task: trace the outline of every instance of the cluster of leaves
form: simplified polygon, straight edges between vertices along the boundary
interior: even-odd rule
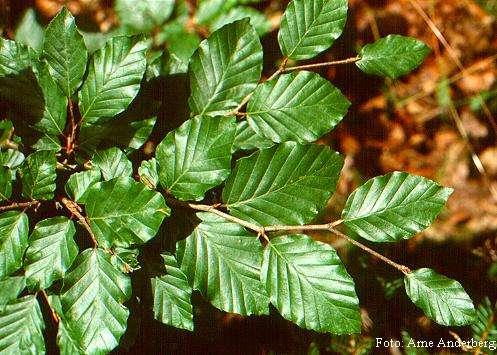
[[[329,147],[312,143],[335,127],[346,114],[350,104],[337,88],[316,73],[296,70],[284,74],[286,61],[311,59],[330,47],[343,31],[347,14],[347,1],[293,0],[282,17],[278,38],[284,63],[269,80],[261,81],[263,50],[257,32],[248,19],[229,21],[200,43],[187,64],[191,90],[189,102],[190,118],[167,135],[156,148],[155,156],[134,167],[128,155],[145,142],[155,122],[155,115],[149,116],[150,102],[140,102],[140,86],[154,64],[148,59],[154,45],[140,36],[113,36],[91,55],[70,13],[64,8],[44,30],[42,44],[34,48],[3,38],[0,43],[0,95],[10,104],[9,121],[4,121],[0,176],[1,200],[26,199],[3,207],[14,209],[0,214],[0,339],[0,352],[44,353],[44,323],[37,296],[45,296],[58,324],[57,342],[62,354],[105,353],[116,347],[126,329],[129,311],[126,305],[133,295],[129,273],[139,267],[137,247],[155,238],[164,219],[171,214],[165,200],[197,210],[198,222],[191,234],[178,241],[175,250],[163,252],[163,273],[151,278],[154,317],[165,324],[189,330],[194,328],[191,296],[194,289],[220,310],[246,315],[269,314],[271,304],[285,318],[307,329],[338,334],[361,332],[361,318],[354,283],[334,249],[303,234],[266,234],[262,227],[305,225],[316,218],[334,193],[344,158]],[[452,190],[422,177],[396,172],[370,179],[349,196],[340,221],[353,236],[378,243],[406,240],[430,225],[442,209]],[[431,318],[443,325],[465,325],[474,321],[474,305],[460,284],[429,269],[403,271],[407,295]],[[395,78],[417,68],[429,51],[422,42],[393,34],[361,49],[355,64],[363,72]],[[185,5],[166,1],[117,1],[124,24],[141,30],[150,29],[140,16],[148,13],[158,26]],[[68,210],[53,217],[31,224],[24,207],[50,206],[56,200]],[[220,200],[209,206],[198,204],[212,188],[219,188]],[[20,97],[31,118],[25,122],[17,119]],[[40,134],[35,140],[22,134],[23,122],[28,132]],[[232,7],[239,1],[217,2]],[[73,218],[85,228],[76,228]],[[102,148],[110,140],[114,146]]]

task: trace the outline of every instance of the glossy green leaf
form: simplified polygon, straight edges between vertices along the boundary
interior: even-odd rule
[[[26,254],[24,263],[27,286],[31,289],[45,289],[51,286],[52,283],[64,277],[66,271],[71,265],[78,253],[79,249],[73,238],[76,232],[74,223],[66,217],[62,216],[50,218],[38,222],[29,238],[29,245]]]
[[[87,194],[89,187],[95,183],[99,182],[101,179],[101,174],[99,170],[95,169],[91,169],[86,171],[75,173],[71,175],[66,183],[65,188],[66,193],[76,202],[84,204],[86,200]]]
[[[193,308],[191,302],[192,289],[188,282],[187,277],[179,267],[175,258],[171,255],[162,255],[164,262],[167,274],[151,279],[152,291],[154,299],[153,306],[154,318],[163,323],[174,327],[193,331],[194,326],[193,321]]]
[[[429,226],[441,211],[453,190],[439,185],[432,181],[422,177],[408,174],[403,172],[394,172],[371,179],[354,191],[349,197],[342,213],[344,224],[352,231],[366,239],[377,242],[395,242],[403,239],[407,239]]]
[[[138,169],[138,173],[140,178],[140,181],[148,187],[152,189],[156,188],[159,181],[158,166],[157,162],[155,158],[150,159],[142,162]]]
[[[57,136],[49,135],[47,134],[43,134],[31,147],[36,150],[39,150],[50,151],[54,154],[55,154],[61,150],[62,148],[60,141]]]
[[[28,235],[29,227],[27,215],[21,212],[13,211],[10,211],[0,214],[0,278],[2,278],[9,275],[21,267],[24,253],[28,245]]]
[[[198,116],[187,121],[180,127],[174,131],[170,132],[158,146],[156,152],[156,158],[159,165],[159,178],[162,186],[172,193],[176,197],[183,200],[201,200],[206,191],[218,185],[228,177],[231,167],[231,150],[235,136],[236,126],[234,117],[206,117]]]
[[[61,135],[64,131],[66,124],[68,99],[53,80],[53,74],[51,74],[47,65],[43,65],[37,76],[38,84],[43,92],[44,106],[44,110],[43,115],[39,121],[33,126],[39,131],[51,135]]]
[[[224,188],[222,198],[227,207],[232,214],[242,219],[265,226],[281,224],[304,224],[311,221],[325,206],[328,200],[334,192],[343,163],[342,157],[325,146],[309,144],[303,145],[292,142],[286,142],[273,147],[257,151],[248,157],[239,159]]]
[[[289,3],[281,21],[280,30],[278,34],[278,41],[282,52],[286,57],[296,60],[310,59],[329,48],[333,43],[341,34],[344,28],[347,16],[347,0],[294,0]]]
[[[267,17],[262,13],[253,8],[249,7],[242,6],[238,6],[233,8],[224,14],[223,14],[214,20],[210,27],[214,31],[220,28],[225,25],[248,17],[250,19],[250,23],[255,29],[258,35],[262,36],[270,31],[271,27],[271,23]]]
[[[122,248],[124,247],[116,247],[113,249],[114,253],[112,256],[114,266],[120,267],[123,272],[128,273],[135,271],[140,269],[141,267],[139,260],[140,249]]]
[[[139,32],[146,32],[151,31],[154,27],[162,25],[170,16],[173,10],[175,1],[173,0],[143,0],[139,1],[133,0],[116,0],[115,9],[119,17],[121,24],[125,26],[133,29]]]
[[[31,355],[45,354],[45,346],[43,332],[45,326],[42,314],[35,295],[29,295],[8,304],[0,315],[0,354],[33,354]]]
[[[172,74],[187,73],[189,61],[201,42],[200,37],[195,33],[186,32],[183,26],[179,26],[181,30],[175,31],[171,34],[167,34],[166,41],[167,39],[167,51],[165,56],[168,61],[164,64],[166,68],[162,71]]]
[[[22,291],[26,285],[24,276],[13,276],[11,277],[7,277],[0,279],[0,315],[4,310],[6,305],[11,301],[17,298]]]
[[[200,291],[215,307],[227,312],[245,315],[256,314],[269,314],[269,299],[260,280],[260,271],[262,259],[262,247],[256,236],[249,233],[241,226],[209,213],[198,213],[197,215],[203,222],[197,226],[191,235],[187,238],[178,242],[176,251],[177,259],[181,269],[186,275],[193,288]]]
[[[459,282],[443,276],[428,268],[424,268],[413,271],[405,276],[405,282],[406,292],[410,299],[430,318],[442,325],[451,326],[459,326],[471,324],[476,320],[476,312],[472,301]]]
[[[46,28],[43,49],[52,77],[67,97],[71,96],[80,84],[85,72],[88,55],[82,35],[78,31],[74,18],[70,12],[64,7],[50,23]]]
[[[72,330],[73,336],[86,354],[101,353],[108,353],[119,344],[119,340],[126,329],[129,310],[122,304],[131,297],[131,279],[112,264],[110,255],[100,249],[87,249],[78,256],[65,277],[60,299],[67,326]]]
[[[313,142],[336,126],[346,114],[350,103],[329,81],[312,72],[301,71],[300,72],[281,75],[258,86],[248,104],[247,113],[247,120],[256,133],[270,139],[275,142],[289,141],[306,142]]]
[[[189,71],[191,94],[189,101],[189,105],[193,115],[226,115],[238,106],[246,96],[254,90],[261,75],[263,54],[261,45],[257,34],[250,24],[248,19],[244,19],[225,26],[213,33],[208,39],[203,41],[192,57],[190,62]]]
[[[146,68],[145,52],[147,48],[145,41],[138,41],[134,38],[119,36],[110,39],[103,48],[95,52],[89,66],[88,75],[79,93],[79,106],[85,125],[104,121],[125,110],[138,93],[140,87],[140,83]]]
[[[97,151],[92,159],[93,165],[101,171],[103,179],[107,181],[117,177],[128,177],[132,176],[133,172],[133,168],[131,162],[126,156],[119,148],[114,147],[103,151]]]
[[[43,200],[49,200],[54,198],[54,192],[56,188],[55,179],[56,181],[56,169],[57,161],[53,152],[44,150],[31,153],[26,159],[20,169],[20,173],[22,180],[22,195],[27,198]]]
[[[0,201],[8,200],[11,196],[12,192],[12,175],[9,169],[5,167],[1,166],[0,167]]]
[[[398,35],[391,35],[382,38],[371,44],[366,45],[360,50],[359,54],[360,60],[355,63],[364,73],[390,77],[394,79],[410,72],[419,66],[430,52],[430,48],[421,41],[414,38],[406,37]]]
[[[361,320],[359,308],[359,301],[355,292],[354,281],[347,272],[336,252],[331,246],[314,240],[306,235],[290,235],[273,238],[265,248],[261,278],[271,298],[271,302],[285,318],[307,329],[336,334],[347,334],[361,332]]]
[[[36,11],[32,8],[28,8],[24,14],[22,18],[16,28],[15,35],[15,42],[22,43],[38,51],[42,49],[44,37],[44,30],[37,20]]]
[[[232,148],[232,152],[235,152],[239,150],[250,150],[258,148],[261,149],[270,147],[274,145],[274,142],[264,137],[257,134],[250,126],[246,120],[244,120],[237,123],[237,128],[234,143]]]
[[[36,54],[33,50],[22,44],[4,38],[0,38],[0,77],[3,77],[11,75],[17,75],[31,66],[36,58]]]
[[[164,218],[170,214],[170,210],[166,205],[163,196],[159,193],[151,190],[141,183],[135,181],[131,178],[122,177],[107,181],[94,184],[89,188],[86,199],[85,209],[92,229],[98,242],[105,247],[117,246],[128,247],[133,244],[142,244],[155,236]]]

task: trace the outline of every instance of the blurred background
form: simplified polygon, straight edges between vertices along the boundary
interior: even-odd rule
[[[455,189],[446,208],[432,227],[408,241],[392,245],[374,245],[375,249],[410,268],[429,267],[449,277],[459,280],[478,306],[479,322],[473,327],[449,329],[435,325],[410,303],[404,293],[402,275],[330,235],[317,233],[314,237],[331,244],[338,249],[356,283],[363,314],[363,331],[361,335],[335,337],[302,330],[278,316],[244,318],[216,311],[199,297],[195,297],[197,330],[193,334],[168,328],[152,319],[152,314],[144,310],[131,320],[124,342],[114,353],[175,354],[237,354],[386,354],[408,354],[472,352],[476,354],[491,353],[486,349],[422,349],[374,348],[374,338],[430,340],[468,338],[497,340],[497,318],[494,314],[497,294],[497,0],[349,0],[349,16],[344,34],[331,49],[312,62],[320,62],[353,57],[362,45],[391,33],[403,34],[421,39],[432,48],[432,53],[417,71],[396,81],[367,76],[358,71],[353,64],[318,69],[353,102],[350,111],[338,128],[319,141],[346,155],[346,164],[337,191],[321,220],[337,219],[348,195],[361,183],[371,177],[396,170],[422,175]],[[178,52],[179,62],[158,66],[154,82],[149,87],[153,100],[160,103],[160,114],[151,137],[139,154],[149,156],[165,134],[187,118],[188,83],[180,68],[201,39],[209,35],[215,26],[202,25],[194,20],[202,2],[182,1],[186,14],[174,13],[172,21],[190,36],[181,47],[177,42],[185,40],[166,23],[141,30],[153,39],[153,47],[159,54],[165,49]],[[65,4],[75,16],[89,47],[97,48],[109,36],[126,31],[131,19],[111,0],[32,0],[0,0],[0,29],[5,37],[20,40],[36,47],[42,39],[41,29]],[[269,76],[274,70],[280,56],[276,38],[279,21],[288,1],[254,1],[249,5],[260,13],[258,28],[265,51],[265,75]],[[165,78],[159,74],[174,74]]]

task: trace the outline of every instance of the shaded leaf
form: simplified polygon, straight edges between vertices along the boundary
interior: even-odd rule
[[[154,299],[153,306],[154,318],[163,323],[174,327],[193,331],[194,326],[193,321],[193,310],[191,302],[192,287],[188,284],[187,277],[179,267],[175,258],[171,255],[162,255],[166,270],[167,275],[158,276],[151,279],[152,291]]]
[[[354,191],[349,197],[342,213],[344,224],[352,231],[366,239],[377,242],[395,242],[403,239],[407,239],[429,226],[441,211],[453,190],[439,185],[432,181],[422,177],[408,174],[403,172],[394,172],[371,179]]]
[[[97,151],[94,156],[92,161],[94,166],[100,170],[102,174],[103,179],[107,181],[117,177],[128,177],[132,176],[133,172],[132,164],[129,160],[119,148],[115,147],[102,151]]]
[[[189,106],[193,115],[226,115],[238,106],[246,96],[254,90],[261,76],[263,51],[258,36],[250,24],[248,19],[244,19],[225,26],[215,32],[206,40],[202,41],[199,47],[192,57],[189,66],[189,72],[191,91]]]
[[[119,17],[121,24],[140,32],[146,32],[151,31],[154,27],[162,25],[171,15],[173,10],[175,1],[173,0],[143,0],[139,1],[131,0],[116,0],[115,9]]]
[[[307,329],[336,334],[347,334],[361,332],[361,320],[359,308],[359,301],[355,292],[354,281],[347,272],[336,252],[331,246],[320,242],[316,242],[306,235],[290,235],[272,238],[265,249],[261,278],[270,296],[272,304],[276,307],[283,317]]]
[[[442,325],[449,326],[459,326],[471,324],[476,320],[476,315],[473,303],[459,282],[443,276],[428,268],[424,268],[413,271],[404,277],[407,296],[430,318]]]
[[[43,331],[45,327],[42,314],[35,295],[29,295],[8,304],[0,315],[0,353],[5,354],[45,354],[45,345],[43,335]]]
[[[187,121],[177,129],[169,133],[159,145],[156,150],[156,158],[159,165],[159,178],[162,186],[166,188],[176,197],[182,200],[201,200],[207,190],[218,185],[227,178],[230,172],[231,150],[235,136],[236,126],[234,117],[204,117],[198,116]]]
[[[134,38],[119,36],[110,39],[103,48],[95,52],[89,66],[88,75],[79,93],[79,105],[83,120],[86,125],[103,121],[125,110],[137,94],[140,87],[140,83],[146,68],[145,52],[147,48],[145,41],[138,41]]]
[[[176,254],[181,269],[186,275],[193,288],[200,291],[215,307],[227,312],[245,315],[256,314],[269,314],[268,297],[260,280],[260,271],[262,259],[262,247],[256,236],[249,233],[241,226],[209,213],[198,213],[197,215],[203,222],[197,226],[191,235],[187,238],[178,242]]]
[[[152,189],[156,188],[159,181],[158,169],[157,162],[155,158],[150,159],[142,162],[138,169],[138,173],[140,177],[140,181],[148,187]]]
[[[4,311],[5,306],[11,301],[17,298],[22,291],[26,285],[24,276],[13,276],[11,277],[6,277],[0,280],[0,314]]]
[[[333,43],[341,34],[344,28],[347,16],[347,0],[294,0],[289,3],[281,21],[280,29],[278,35],[278,40],[282,53],[287,57],[291,59],[298,60],[309,59],[329,48]]]
[[[11,169],[15,169],[21,165],[25,158],[23,153],[19,151],[12,149],[8,149],[4,151],[0,151],[0,164],[5,167],[7,167]]]
[[[244,120],[237,123],[237,128],[234,143],[232,148],[232,152],[240,150],[250,150],[258,148],[261,149],[271,147],[274,143],[274,142],[264,137],[257,134],[250,126],[246,120]]]
[[[292,142],[286,142],[273,147],[257,151],[248,157],[239,159],[224,188],[222,198],[228,209],[234,216],[260,225],[295,224],[304,224],[312,220],[325,206],[328,200],[334,192],[343,163],[342,157],[325,146],[319,145],[303,145]]]
[[[25,213],[14,211],[9,211],[0,214],[0,278],[6,277],[21,267],[24,253],[28,245],[28,230],[29,232],[28,218]]]
[[[106,353],[112,350],[119,344],[119,340],[126,329],[129,310],[122,304],[131,297],[131,283],[130,278],[114,267],[109,254],[100,249],[87,249],[78,256],[64,279],[60,300],[66,324],[72,332],[72,336],[85,353]]]
[[[73,222],[64,216],[49,218],[37,223],[32,233],[29,238],[29,243],[24,262],[27,287],[33,290],[37,288],[44,289],[50,287],[52,283],[64,277],[66,271],[70,266],[78,254],[79,249],[73,238],[76,231]]]
[[[56,181],[56,169],[57,161],[53,152],[44,150],[31,153],[26,159],[20,169],[20,173],[22,180],[22,195],[27,198],[45,200],[49,200],[54,198],[54,192],[56,188],[55,179]]]
[[[0,38],[0,77],[5,77],[9,75],[17,75],[30,67],[34,62],[37,54],[32,50],[24,45],[4,38]]]
[[[300,71],[300,72],[281,75],[258,86],[248,104],[247,113],[247,120],[256,133],[270,139],[275,142],[289,141],[306,142],[313,142],[336,126],[346,114],[350,103],[341,93],[338,89],[331,85],[329,81],[312,72]]]
[[[0,201],[8,200],[11,196],[12,192],[12,175],[9,169],[5,167],[1,166],[0,169]]]
[[[249,7],[242,6],[238,6],[233,8],[224,14],[216,18],[210,26],[213,32],[225,25],[248,17],[250,19],[250,23],[255,29],[258,35],[262,36],[270,31],[271,27],[271,23],[267,17],[262,13],[253,8]]]
[[[75,23],[74,18],[67,8],[63,7],[57,15],[49,24],[46,29],[43,47],[43,52],[49,67],[50,72],[54,80],[58,85],[66,96],[70,97],[81,83],[86,67],[88,55],[82,35],[78,31]]]
[[[360,60],[355,63],[364,73],[390,77],[394,79],[410,72],[421,64],[430,51],[429,47],[421,41],[414,38],[406,37],[398,35],[389,35],[363,47],[359,54]]]
[[[96,183],[89,188],[86,199],[85,209],[92,229],[98,242],[105,247],[117,246],[128,247],[133,244],[142,244],[155,236],[164,218],[170,214],[170,209],[166,206],[163,196],[159,193],[151,190],[141,183],[135,181],[131,178],[121,177],[109,181]]]
[[[86,171],[75,173],[71,175],[65,185],[65,190],[68,195],[76,202],[84,204],[86,200],[87,194],[89,187],[95,183],[99,182],[101,178],[101,174],[99,170],[95,169],[91,169]]]

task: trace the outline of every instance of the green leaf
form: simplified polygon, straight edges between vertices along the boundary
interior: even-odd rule
[[[341,93],[340,91],[316,73],[302,71],[295,73],[281,75],[271,81],[267,81],[258,86],[248,104],[247,113],[247,120],[256,133],[277,142],[287,141],[308,142],[313,142],[336,126],[346,114],[350,103]]]
[[[66,271],[71,265],[78,253],[78,247],[73,238],[76,231],[73,222],[64,216],[49,218],[38,222],[29,238],[29,245],[26,254],[24,263],[25,267],[26,282],[29,288],[33,290],[38,289],[46,289],[51,286],[53,282],[58,280],[64,277]]]
[[[231,213],[235,216],[248,221],[265,226],[281,224],[304,224],[314,219],[325,206],[328,200],[334,192],[343,163],[342,157],[337,153],[322,145],[303,145],[292,142],[286,142],[273,147],[257,151],[248,157],[239,159],[223,191],[222,199]]]
[[[471,324],[476,320],[476,315],[474,306],[472,301],[459,282],[443,276],[428,268],[423,268],[414,271],[406,275],[404,280],[407,294],[414,304],[423,310],[426,315],[441,325],[450,326],[459,326]]]
[[[213,33],[208,39],[203,41],[191,59],[189,69],[191,92],[189,105],[193,115],[226,115],[238,106],[246,96],[254,90],[261,76],[263,53],[259,38],[247,18],[225,26]]]
[[[80,84],[85,72],[88,55],[82,35],[78,31],[74,18],[70,12],[64,7],[49,24],[46,29],[43,49],[52,77],[67,97],[71,96]]]
[[[131,279],[112,264],[110,255],[99,249],[87,249],[78,256],[65,277],[60,299],[67,326],[71,329],[77,342],[86,354],[101,353],[106,353],[112,350],[119,344],[119,340],[126,329],[129,310],[122,304],[131,297]]]
[[[231,167],[231,150],[235,136],[236,126],[234,117],[206,117],[198,116],[187,121],[175,131],[170,132],[158,146],[156,152],[156,158],[159,165],[159,178],[162,186],[166,188],[176,197],[183,200],[201,200],[207,190],[218,185],[228,177]]]
[[[15,33],[15,42],[22,43],[34,49],[34,50],[39,51],[42,49],[44,37],[44,29],[39,23],[37,19],[36,12],[33,8],[28,8],[17,26]]]
[[[12,178],[11,172],[9,169],[2,166],[0,166],[0,201],[8,200],[11,196],[12,192],[12,182],[11,176]]]
[[[65,185],[65,191],[74,201],[79,203],[84,204],[86,200],[89,187],[101,180],[101,175],[100,171],[95,169],[91,169],[86,171],[75,173],[71,175]]]
[[[43,65],[37,76],[38,83],[43,93],[44,103],[44,110],[43,115],[39,121],[33,126],[39,131],[51,135],[62,135],[66,125],[68,99],[59,88],[52,78],[53,74],[51,74],[47,65]]]
[[[30,67],[34,62],[37,55],[34,51],[22,44],[2,38],[0,38],[0,77],[4,77],[19,74]]]
[[[194,289],[198,290],[216,307],[226,312],[244,314],[269,314],[268,297],[260,280],[260,271],[262,259],[262,247],[256,236],[249,233],[241,226],[209,213],[198,213],[197,215],[203,222],[197,226],[191,235],[187,238],[178,242],[176,254],[181,269],[187,276]]]
[[[255,29],[258,35],[262,36],[270,31],[271,27],[271,23],[267,17],[262,13],[253,8],[249,7],[241,6],[233,8],[227,13],[223,14],[214,20],[210,27],[214,31],[222,27],[227,24],[249,17],[250,23]]]
[[[132,176],[133,172],[132,164],[122,151],[118,147],[114,147],[103,151],[97,151],[92,159],[93,165],[101,171],[103,179],[107,181],[117,177],[128,177]]]
[[[118,247],[113,249],[114,253],[112,256],[113,264],[119,266],[123,272],[128,273],[134,271],[139,270],[141,267],[140,263],[138,259],[140,253],[140,249],[133,249]]]
[[[22,291],[25,287],[25,280],[24,276],[15,276],[11,277],[7,277],[0,280],[0,313],[4,311],[6,305],[11,301],[17,298]]]
[[[393,79],[406,74],[419,66],[430,52],[430,48],[421,41],[413,38],[396,35],[389,35],[363,47],[359,53],[360,60],[355,63],[364,73],[389,77]]]
[[[347,334],[361,332],[361,320],[359,308],[359,301],[356,295],[353,280],[347,272],[336,252],[331,246],[320,242],[316,242],[306,235],[290,235],[273,238],[265,248],[261,277],[270,296],[271,302],[278,310],[283,317],[307,329],[336,334]]]
[[[45,150],[35,152],[28,156],[21,167],[20,172],[22,180],[22,195],[27,198],[45,200],[49,200],[54,198],[54,192],[56,188],[55,179],[56,181],[56,169],[57,161],[53,152]]]
[[[43,134],[32,146],[33,149],[37,150],[41,150],[50,151],[54,154],[60,151],[62,147],[61,148],[60,142],[57,136]]]
[[[471,325],[472,333],[472,337],[476,340],[480,340],[482,341],[487,340],[497,342],[497,327],[495,314],[496,312],[496,307],[490,301],[486,296],[478,306],[476,310],[476,321]]]
[[[294,0],[289,3],[281,21],[280,30],[278,34],[278,41],[282,52],[286,57],[296,60],[310,59],[329,48],[333,43],[341,34],[344,28],[347,16],[347,0]]]
[[[17,150],[12,149],[8,149],[4,151],[0,151],[0,165],[7,167],[11,169],[15,169],[20,166],[23,162],[25,158],[23,153]]]
[[[175,258],[171,255],[162,255],[164,262],[167,274],[151,279],[152,291],[154,296],[153,309],[155,319],[163,323],[174,327],[193,331],[194,326],[193,319],[193,308],[191,302],[192,289],[188,282],[187,277],[179,267]]]
[[[13,211],[9,211],[0,214],[0,278],[10,275],[21,267],[24,253],[28,245],[28,232],[29,228],[27,215],[21,212]]]
[[[43,331],[45,327],[42,314],[35,295],[28,295],[7,305],[4,311],[0,313],[0,353],[5,354],[45,354],[45,345],[43,335]]]
[[[165,52],[166,63],[164,63],[165,67],[164,72],[171,74],[178,74],[187,72],[190,59],[195,51],[198,47],[201,41],[199,37],[196,33],[192,33],[186,32],[183,25],[181,25],[179,30],[171,31],[171,33],[162,34],[167,41],[167,52]]]
[[[138,41],[134,38],[119,36],[110,39],[103,48],[95,52],[89,66],[88,75],[79,93],[79,105],[83,120],[86,125],[103,121],[125,110],[138,93],[140,87],[140,83],[146,68],[145,52],[147,48],[146,41]]]
[[[156,158],[152,158],[146,161],[143,161],[138,169],[138,173],[140,177],[140,181],[148,187],[152,189],[156,188],[159,181],[158,168]]]
[[[407,239],[429,226],[441,211],[453,190],[443,187],[432,181],[422,177],[408,174],[403,172],[394,172],[371,179],[354,191],[349,197],[342,213],[344,224],[352,231],[364,238],[376,242],[395,242],[403,239]]]
[[[105,247],[117,246],[128,247],[133,244],[143,244],[155,236],[164,218],[170,214],[170,210],[166,205],[163,196],[159,193],[151,190],[144,185],[135,181],[131,178],[121,177],[109,181],[96,183],[89,188],[86,199],[85,209],[92,229],[98,242]]]
[[[239,150],[250,150],[258,148],[261,149],[270,147],[274,145],[274,142],[264,137],[257,134],[250,126],[246,120],[237,123],[237,128],[234,143],[232,148],[232,152],[235,152]]]
[[[139,32],[150,32],[154,27],[162,25],[171,15],[174,8],[175,0],[143,0],[139,1],[131,0],[116,0],[115,9],[119,17],[121,24],[125,26],[133,29]]]

